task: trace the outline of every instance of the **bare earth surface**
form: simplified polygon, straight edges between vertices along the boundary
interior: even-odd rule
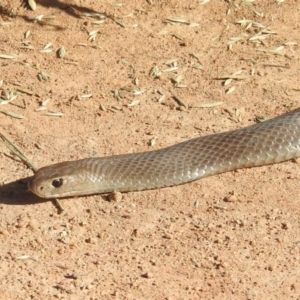
[[[0,109],[25,117],[20,119],[1,113],[1,131],[17,145],[37,167],[67,160],[159,149],[191,138],[239,128],[255,123],[255,117],[274,117],[299,106],[300,54],[299,48],[300,6],[297,0],[284,1],[223,1],[213,0],[203,4],[197,0],[179,1],[39,1],[35,12],[17,2],[0,0],[0,68],[1,92]],[[0,299],[300,299],[300,224],[299,167],[296,161],[226,173],[181,186],[150,191],[123,194],[123,198],[115,201],[104,195],[65,199],[61,201],[65,211],[60,214],[51,201],[43,201],[27,191],[25,178],[32,175],[32,171],[9,151],[5,145],[0,144]],[[59,59],[57,52],[63,46],[67,54]]]

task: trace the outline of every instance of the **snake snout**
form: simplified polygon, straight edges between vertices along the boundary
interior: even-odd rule
[[[28,185],[28,190],[38,195],[38,191],[37,190],[39,186],[36,183],[35,177],[33,176],[29,181],[27,187]],[[43,186],[39,188],[41,188],[41,190],[43,190]]]

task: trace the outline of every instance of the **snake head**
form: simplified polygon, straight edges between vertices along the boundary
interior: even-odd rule
[[[75,195],[78,195],[78,190],[82,189],[79,183],[83,181],[78,177],[82,177],[82,173],[77,173],[75,167],[74,162],[68,161],[44,167],[38,170],[30,180],[28,183],[28,189],[32,192],[38,196],[42,198],[56,198],[67,197]]]

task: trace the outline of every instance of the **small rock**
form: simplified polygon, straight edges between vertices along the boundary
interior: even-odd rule
[[[96,244],[97,243],[97,239],[95,238],[88,238],[87,237],[86,242],[92,244]]]
[[[56,230],[60,229],[60,224],[55,224],[53,227],[54,230]]]
[[[118,192],[113,192],[109,194],[109,201],[120,202],[122,199],[122,193]]]
[[[148,279],[149,279],[154,277],[153,273],[150,272],[146,272],[146,273],[141,276]]]
[[[39,222],[38,223],[37,219],[34,219],[30,220],[27,226],[29,228],[32,230],[36,230],[38,228]]]
[[[19,228],[23,228],[27,227],[28,223],[29,223],[29,219],[28,218],[23,216],[19,216],[18,221],[17,219],[16,227]]]
[[[236,202],[237,201],[237,197],[234,195],[228,195],[230,196],[226,196],[224,199],[225,202]]]
[[[283,222],[282,225],[282,229],[285,229],[286,230],[291,228],[291,225],[289,223],[285,222]]]
[[[0,236],[1,234],[5,236],[9,236],[9,232],[5,229],[0,229]]]

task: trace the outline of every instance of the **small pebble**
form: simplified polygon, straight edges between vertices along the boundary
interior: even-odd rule
[[[1,234],[5,236],[9,236],[9,232],[5,229],[0,229],[0,236]]]
[[[17,221],[16,227],[19,228],[23,228],[27,227],[28,223],[29,223],[29,219],[27,217],[21,216],[20,216]]]
[[[154,277],[153,273],[150,272],[146,272],[146,273],[141,276],[148,279],[149,279]]]
[[[236,202],[237,201],[237,197],[234,195],[228,195],[230,196],[226,196],[224,199],[225,202]]]
[[[34,219],[30,220],[27,226],[28,227],[32,230],[36,230],[38,228],[39,222],[38,223],[37,219]]]
[[[92,244],[96,244],[97,243],[97,239],[95,238],[90,238],[86,239],[86,242]]]
[[[291,225],[289,223],[285,222],[283,222],[282,225],[282,229],[285,229],[286,230],[291,228]]]
[[[53,227],[54,230],[56,230],[60,229],[60,224],[55,224]]]
[[[23,61],[26,63],[30,64],[30,66],[33,62],[32,59],[28,58],[27,58]]]
[[[118,192],[113,192],[109,194],[109,201],[120,202],[122,199],[122,193]]]

